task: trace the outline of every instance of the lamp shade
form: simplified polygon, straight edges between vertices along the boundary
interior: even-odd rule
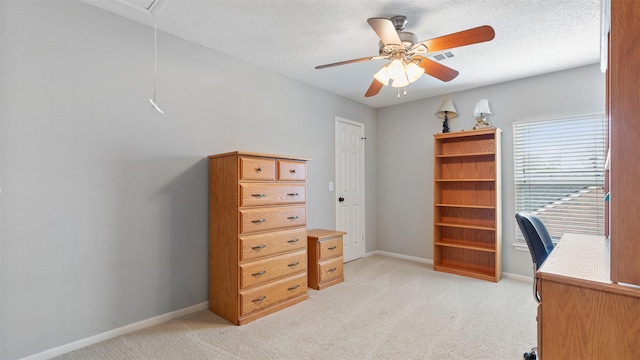
[[[402,87],[406,87],[410,83],[406,76],[403,73],[403,75],[395,79],[393,79],[391,86],[397,88]]]
[[[443,119],[445,118],[445,114],[450,119],[457,117],[457,111],[452,101],[450,100],[445,100],[435,114],[438,118]]]
[[[424,69],[415,64],[415,63],[412,62],[406,65],[406,74],[408,79],[410,83],[412,83],[419,79],[424,73]]]
[[[486,99],[482,99],[477,101],[474,111],[474,116],[481,117],[484,115],[488,114],[492,114],[489,108],[488,100]]]
[[[385,65],[373,76],[375,79],[384,85],[387,86],[390,78],[387,69],[387,65]]]
[[[398,59],[394,59],[387,67],[387,71],[391,79],[395,80],[401,77],[405,76],[405,70],[404,65],[401,60]]]

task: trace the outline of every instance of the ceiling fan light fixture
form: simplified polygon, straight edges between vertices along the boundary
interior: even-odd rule
[[[407,78],[410,83],[412,83],[419,79],[424,73],[424,69],[417,65],[413,62],[411,62],[406,65],[406,72]]]
[[[405,75],[405,68],[403,62],[399,59],[394,59],[388,66],[387,70],[390,78],[394,80],[394,82]]]
[[[396,79],[393,79],[392,85],[391,86],[396,88],[405,87],[410,83],[406,76],[403,74],[402,76]]]
[[[374,78],[385,86],[387,86],[389,82],[390,79],[387,68],[387,65],[385,65],[375,74],[373,76]]]

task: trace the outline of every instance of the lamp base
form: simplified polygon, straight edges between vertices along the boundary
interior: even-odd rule
[[[448,119],[446,115],[443,122],[443,128],[442,132],[445,133],[449,133],[450,131],[448,123]]]
[[[491,128],[492,126],[489,122],[489,121],[484,118],[480,117],[479,117],[476,119],[476,123],[474,127],[472,128],[475,130],[480,129]]]

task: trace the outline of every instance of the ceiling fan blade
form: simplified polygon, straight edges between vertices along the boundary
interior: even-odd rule
[[[459,72],[455,70],[430,59],[420,56],[414,56],[414,59],[420,60],[418,66],[424,69],[425,73],[438,79],[442,81],[447,82],[452,80],[458,76]]]
[[[396,30],[391,20],[384,18],[369,18],[367,21],[372,28],[376,33],[383,43],[385,45],[394,45],[401,46],[402,43]]]
[[[378,80],[374,79],[369,88],[365,94],[365,97],[371,97],[377,95],[384,85],[380,82]]]
[[[367,57],[349,60],[333,63],[317,66],[316,65],[315,69],[322,69],[330,67],[344,65],[354,63],[362,62],[372,60],[384,59],[388,57],[382,56],[369,56],[371,57]]]
[[[489,41],[495,38],[495,31],[491,26],[486,25],[469,29],[421,42],[413,46],[414,49],[422,45],[426,46],[429,53],[445,50],[468,45]]]

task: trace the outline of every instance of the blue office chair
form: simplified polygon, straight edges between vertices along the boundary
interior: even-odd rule
[[[520,212],[515,215],[516,221],[524,237],[529,249],[533,264],[534,278],[536,272],[546,259],[553,249],[554,247],[551,237],[541,220],[533,214]],[[533,291],[535,300],[539,303],[540,299],[536,287],[536,282],[534,281]]]
[[[534,280],[533,283],[533,295],[537,303],[541,303],[537,289],[536,272],[543,263],[554,248],[552,240],[546,228],[540,219],[534,215],[529,213],[516,213],[515,218],[529,248],[533,263]],[[532,360],[537,358],[537,348],[533,348],[530,352],[524,353],[524,360]]]

